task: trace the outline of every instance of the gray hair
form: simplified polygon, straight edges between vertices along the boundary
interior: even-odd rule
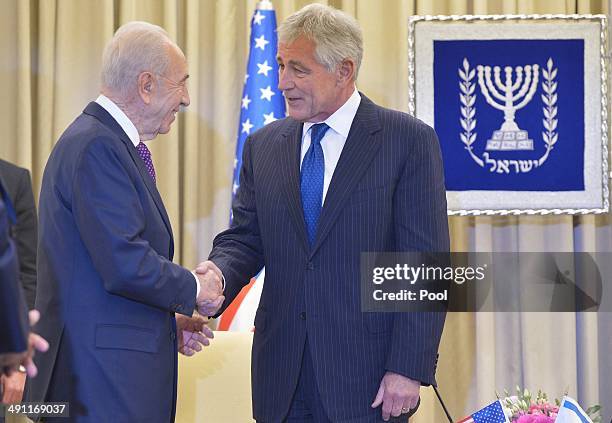
[[[102,87],[125,96],[136,87],[137,76],[144,71],[164,75],[169,67],[170,59],[168,55],[168,47],[174,44],[164,29],[156,25],[139,21],[134,21],[123,25],[116,31],[113,37],[106,46],[103,54],[101,76]]]
[[[325,66],[331,73],[345,59],[352,59],[356,66],[354,79],[357,78],[363,55],[363,40],[361,28],[355,19],[346,13],[329,6],[316,3],[306,6],[286,19],[278,28],[278,37],[280,42],[291,43],[301,36],[304,36],[315,43],[315,55],[318,62]]]

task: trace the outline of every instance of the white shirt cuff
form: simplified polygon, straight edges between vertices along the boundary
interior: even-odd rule
[[[201,288],[200,283],[198,277],[197,277],[195,272],[192,272],[193,275],[196,283],[196,300],[199,296],[199,295]]]

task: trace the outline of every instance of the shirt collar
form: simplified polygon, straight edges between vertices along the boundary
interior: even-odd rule
[[[331,129],[345,138],[348,138],[349,131],[360,104],[361,98],[359,93],[355,87],[354,92],[344,104],[335,112],[324,121]],[[305,122],[303,128],[303,137],[315,123],[309,122]]]
[[[140,143],[140,139],[138,131],[136,127],[124,112],[110,99],[101,93],[95,102],[105,109],[121,127],[135,146],[136,146]]]

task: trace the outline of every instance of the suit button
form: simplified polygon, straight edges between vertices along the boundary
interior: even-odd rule
[[[313,263],[312,262],[308,262],[306,267],[307,267],[308,270],[314,270],[314,268],[315,268]]]
[[[300,319],[302,320],[306,320],[306,314],[305,312],[301,312],[299,316]]]

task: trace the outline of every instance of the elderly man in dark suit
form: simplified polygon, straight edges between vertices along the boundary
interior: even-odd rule
[[[31,180],[29,171],[6,161],[0,159],[0,178],[15,209],[16,217],[16,223],[11,226],[10,233],[16,244],[19,264],[19,277],[25,296],[27,308],[31,311],[34,307],[36,291],[36,260],[37,238],[37,217]],[[1,401],[5,403],[16,403],[21,402],[25,383],[25,373],[16,372],[9,376],[0,376],[0,387],[2,392]]]
[[[406,419],[418,404],[420,384],[435,384],[435,362],[446,314],[442,313],[362,313],[360,301],[360,253],[365,252],[447,252],[449,247],[443,168],[435,130],[411,116],[378,106],[356,89],[355,83],[362,57],[362,33],[356,21],[345,13],[319,4],[311,4],[288,18],[278,29],[279,86],[287,101],[289,117],[266,126],[246,140],[239,188],[233,206],[233,222],[230,228],[216,237],[210,257],[226,278],[225,296],[229,302],[247,281],[265,265],[266,277],[256,318],[252,355],[253,411],[258,422],[377,422],[394,418]]]
[[[202,325],[202,319],[190,318],[195,309],[206,316],[223,301],[221,274],[208,262],[208,273],[198,275],[172,262],[174,246],[170,222],[156,185],[156,175],[150,151],[145,142],[168,132],[180,107],[189,105],[187,62],[183,53],[162,28],[143,22],[131,22],[119,28],[104,50],[101,93],[66,130],[55,145],[44,171],[40,200],[37,308],[45,317],[37,328],[51,343],[50,351],[37,361],[41,373],[29,386],[29,400],[34,401],[68,401],[71,422],[174,422],[177,386],[177,350],[190,355],[207,343],[212,333]]]

